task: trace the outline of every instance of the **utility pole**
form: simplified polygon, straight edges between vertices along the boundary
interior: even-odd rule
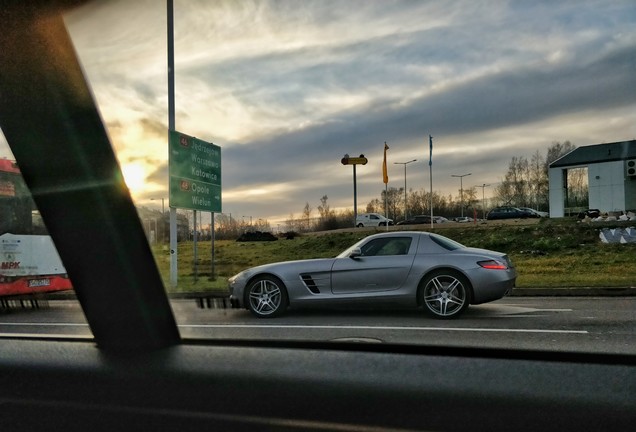
[[[484,193],[485,187],[490,187],[490,184],[482,184],[475,187],[481,187],[482,189],[482,205],[483,219],[486,219],[485,204],[485,191]]]
[[[407,170],[406,168],[409,163],[415,162],[418,160],[414,159],[407,162],[394,162],[394,164],[400,164],[404,165],[404,193],[405,199],[404,197],[405,202],[404,217],[405,220],[408,219],[407,202]]]

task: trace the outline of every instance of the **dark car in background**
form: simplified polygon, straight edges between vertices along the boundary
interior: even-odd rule
[[[428,215],[417,215],[402,221],[398,222],[397,225],[407,225],[426,224],[430,224],[431,222],[431,217]],[[437,221],[433,219],[433,223],[437,223]]]
[[[537,215],[527,211],[521,209],[516,207],[504,206],[493,208],[487,215],[487,220],[492,220],[513,219],[534,217],[538,217]]]
[[[540,217],[538,218],[545,217],[549,217],[549,213],[544,211],[541,211],[527,207],[521,207],[519,208],[523,211],[529,212],[532,216],[529,217]]]

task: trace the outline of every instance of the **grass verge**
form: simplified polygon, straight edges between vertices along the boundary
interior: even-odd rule
[[[508,253],[518,270],[517,286],[525,288],[540,287],[615,287],[634,286],[636,282],[636,243],[620,244],[603,244],[598,237],[602,229],[633,226],[633,222],[625,223],[582,224],[570,219],[546,219],[544,220],[516,221],[480,224],[452,224],[435,226],[432,231],[456,240],[467,246],[490,249]],[[214,270],[211,263],[211,242],[199,242],[197,249],[197,265],[195,270],[193,242],[181,242],[178,247],[178,287],[170,287],[170,261],[169,248],[166,244],[153,246],[153,253],[165,285],[170,293],[205,292],[223,294],[227,288],[227,278],[248,267],[273,262],[312,258],[333,257],[362,237],[381,230],[370,229],[306,234],[291,240],[280,239],[272,242],[238,242],[226,240],[215,240]],[[429,227],[420,225],[409,228],[430,231]]]

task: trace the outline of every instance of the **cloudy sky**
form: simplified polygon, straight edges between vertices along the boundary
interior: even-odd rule
[[[636,3],[632,0],[578,1],[396,1],[383,0],[247,1],[175,0],[176,129],[222,147],[223,211],[239,217],[250,216],[276,222],[301,213],[306,201],[315,209],[326,194],[332,208],[353,208],[352,167],[340,165],[344,154],[367,156],[369,164],[357,167],[358,203],[360,208],[384,190],[381,172],[383,143],[388,142],[389,187],[404,187],[404,166],[394,162],[418,161],[408,165],[407,188],[429,190],[428,135],[434,136],[433,190],[458,196],[459,180],[450,176],[473,173],[463,180],[464,187],[500,182],[512,157],[544,152],[552,142],[569,140],[577,146],[636,139]],[[167,23],[165,0],[96,1],[67,15],[65,19],[137,204],[157,208],[158,198],[167,197]],[[0,138],[0,156],[11,157],[5,143]],[[134,182],[135,175],[146,180],[143,189]]]

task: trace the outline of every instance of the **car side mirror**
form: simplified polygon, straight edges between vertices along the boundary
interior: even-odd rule
[[[350,252],[349,256],[351,259],[355,259],[362,256],[362,252],[360,248],[355,248]]]

